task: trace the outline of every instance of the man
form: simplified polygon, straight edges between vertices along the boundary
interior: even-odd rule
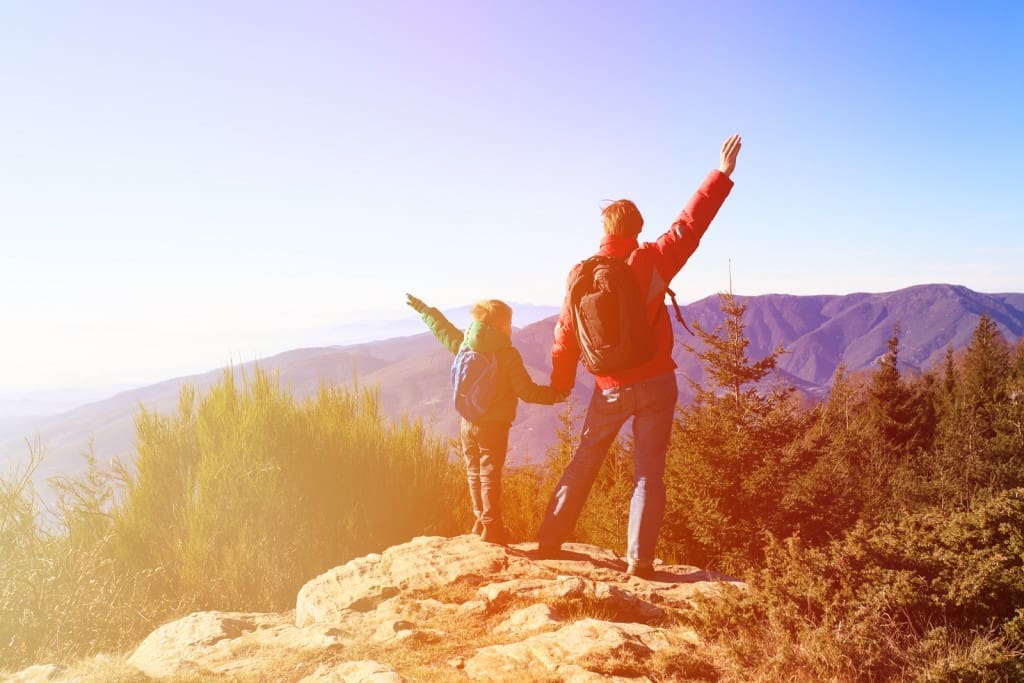
[[[731,177],[741,145],[740,136],[732,135],[722,145],[719,170],[712,170],[672,226],[653,243],[637,243],[644,220],[633,202],[622,198],[603,209],[604,231],[598,254],[627,262],[646,296],[645,317],[651,331],[653,351],[649,358],[635,366],[605,374],[594,373],[595,386],[577,448],[554,491],[538,533],[538,556],[544,558],[558,557],[561,545],[572,532],[605,456],[624,421],[633,417],[634,479],[628,526],[627,573],[650,579],[666,497],[663,477],[667,450],[678,394],[671,352],[674,344],[672,326],[663,301],[669,284],[694,251],[733,186]],[[569,392],[574,384],[581,350],[568,293],[556,326],[552,352],[551,388],[557,392]],[[581,263],[569,276],[572,283]]]

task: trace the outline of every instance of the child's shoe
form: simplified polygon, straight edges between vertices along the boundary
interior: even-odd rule
[[[480,537],[484,541],[504,546],[508,544],[508,534],[502,525],[483,525],[483,529]]]

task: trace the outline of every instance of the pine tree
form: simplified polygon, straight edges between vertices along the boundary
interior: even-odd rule
[[[871,420],[884,451],[883,455],[909,455],[930,447],[935,427],[935,412],[929,386],[921,384],[913,387],[904,380],[899,369],[899,354],[900,328],[898,323],[887,343],[887,352],[878,360],[878,367],[872,377],[868,403]]]
[[[700,358],[709,386],[695,385],[695,403],[683,410],[673,434],[666,475],[670,502],[663,530],[665,552],[668,557],[737,572],[759,561],[764,531],[786,535],[799,525],[803,514],[788,487],[798,472],[807,468],[806,454],[795,444],[806,423],[792,398],[792,388],[767,381],[783,349],[779,347],[759,361],[750,360],[743,316],[747,309],[730,294],[722,294],[720,304],[726,322],[709,332],[698,324],[694,326],[703,348],[687,347]]]
[[[810,463],[805,473],[796,477],[790,486],[796,505],[804,510],[805,522],[799,528],[802,541],[812,544],[822,544],[853,524],[862,514],[875,488],[867,455],[870,449],[871,433],[864,405],[866,388],[849,376],[845,365],[841,363],[834,374],[829,396],[809,412],[810,427],[805,432],[803,445]]]
[[[1012,370],[1012,358],[1008,344],[996,324],[987,314],[982,314],[964,355],[963,387],[965,408],[971,415],[977,434],[982,438],[990,438],[995,435],[996,406],[1005,401],[1007,384]]]
[[[1014,366],[1007,387],[1007,427],[1019,440],[1024,441],[1024,338],[1022,338],[1017,345],[1014,356]]]
[[[688,351],[696,353],[712,386],[709,390],[696,386],[697,391],[717,393],[724,391],[731,397],[737,410],[764,410],[768,402],[767,397],[763,397],[756,387],[776,366],[778,357],[785,352],[781,346],[760,361],[752,362],[747,355],[747,349],[750,343],[745,334],[745,325],[743,318],[748,306],[738,303],[732,293],[720,295],[720,308],[725,316],[724,329],[721,325],[709,333],[696,324],[698,337],[705,346],[700,352],[690,346],[686,347]]]

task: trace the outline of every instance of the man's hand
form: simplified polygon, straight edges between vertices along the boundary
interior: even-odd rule
[[[736,160],[741,147],[741,137],[737,134],[730,137],[724,141],[721,151],[721,161],[719,170],[726,176],[730,176],[735,168]]]
[[[421,300],[412,295],[407,293],[407,305],[411,306],[417,313],[422,314],[427,311],[429,307]]]

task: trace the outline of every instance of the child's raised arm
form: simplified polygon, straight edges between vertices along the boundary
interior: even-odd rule
[[[457,353],[464,339],[463,332],[456,327],[437,309],[429,306],[417,297],[407,293],[407,304],[419,313],[431,332],[453,354]]]

